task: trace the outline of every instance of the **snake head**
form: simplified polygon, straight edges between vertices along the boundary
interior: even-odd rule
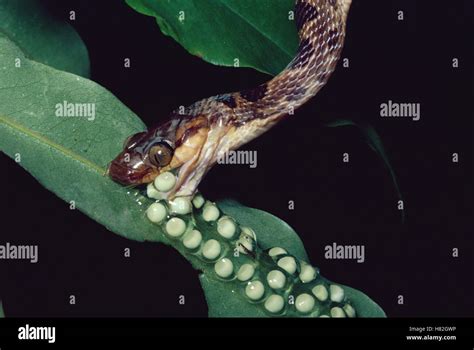
[[[109,165],[107,173],[113,180],[125,186],[134,186],[151,182],[170,164],[174,153],[173,142],[164,138],[153,135],[149,132],[140,132],[131,136],[125,141],[123,150]]]
[[[169,121],[146,132],[142,132],[132,135],[125,141],[123,150],[109,165],[107,173],[114,181],[126,186],[134,186],[151,183],[160,173],[177,169],[178,177],[176,188],[168,195],[173,198],[176,193],[183,190],[187,192],[194,192],[199,182],[194,181],[191,186],[187,184],[199,168],[201,173],[203,166],[206,170],[208,165],[198,161],[202,149],[207,140],[208,126],[206,117],[172,116]]]
[[[157,127],[144,132],[140,132],[130,136],[124,142],[123,149],[109,165],[107,173],[114,181],[126,186],[135,186],[152,182],[161,172],[168,171],[174,156],[175,144],[175,130],[179,120],[170,119],[169,121]]]

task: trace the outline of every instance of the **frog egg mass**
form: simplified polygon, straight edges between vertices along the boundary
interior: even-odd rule
[[[268,250],[262,250],[257,242],[258,233],[250,227],[240,225],[235,218],[222,213],[216,204],[206,200],[199,193],[192,197],[178,197],[167,200],[165,199],[176,184],[176,176],[168,171],[159,175],[153,183],[146,185],[146,195],[155,201],[146,209],[145,214],[149,221],[157,225],[170,240],[172,245],[180,244],[184,252],[199,259],[204,274],[218,282],[232,284],[231,290],[240,292],[246,301],[261,309],[269,316],[290,316],[331,317],[335,318],[348,317],[356,317],[356,311],[345,296],[344,290],[341,286],[329,283],[319,276],[318,270],[309,264],[294,257],[284,247],[274,247]],[[294,302],[289,302],[291,296]]]

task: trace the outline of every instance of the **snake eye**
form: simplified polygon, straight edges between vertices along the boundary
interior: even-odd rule
[[[174,152],[170,145],[165,142],[160,142],[151,147],[148,154],[152,164],[158,167],[163,167],[167,165],[171,162]]]
[[[141,133],[137,133],[130,136],[124,141],[123,147],[125,148],[129,148],[134,146],[141,138],[144,134],[147,134],[144,132],[139,132]]]

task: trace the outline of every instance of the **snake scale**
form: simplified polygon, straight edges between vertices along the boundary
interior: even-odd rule
[[[295,7],[295,20],[300,39],[299,47],[296,56],[282,72],[271,80],[255,88],[239,92],[217,95],[197,102],[186,108],[172,112],[167,120],[155,128],[131,136],[125,143],[123,151],[109,164],[108,173],[113,180],[125,186],[131,186],[150,183],[162,172],[177,171],[177,182],[175,188],[167,194],[167,198],[193,195],[204,176],[221,157],[231,150],[235,150],[268,130],[283,118],[291,114],[315,95],[324,86],[335,69],[344,44],[347,17],[352,0],[297,0]]]

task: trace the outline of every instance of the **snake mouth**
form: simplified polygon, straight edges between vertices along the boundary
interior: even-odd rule
[[[134,169],[114,161],[109,164],[106,173],[113,181],[118,183],[124,186],[136,186],[149,183],[153,181],[161,172],[156,169],[149,167],[141,167],[137,169]]]

